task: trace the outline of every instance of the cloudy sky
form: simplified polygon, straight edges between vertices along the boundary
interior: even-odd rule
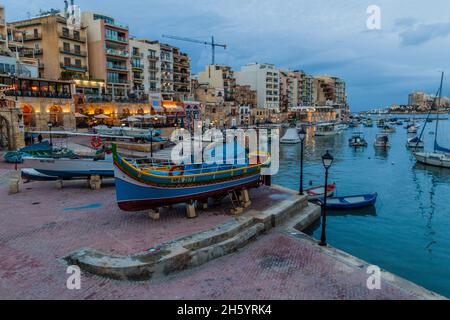
[[[330,74],[340,76],[346,81],[349,100],[352,110],[361,110],[398,103],[406,103],[408,93],[414,90],[422,90],[432,93],[437,90],[440,70],[445,70],[450,77],[450,1],[445,0],[264,0],[75,0],[82,10],[103,12],[116,18],[119,22],[129,25],[131,35],[164,41],[179,46],[192,57],[192,71],[197,72],[212,60],[210,47],[162,38],[162,33],[205,40],[213,34],[219,42],[228,44],[227,50],[218,49],[215,62],[233,65],[236,71],[247,62],[268,62],[284,68],[302,69],[311,74]],[[37,14],[40,9],[63,8],[63,0],[3,0],[8,22]],[[381,8],[381,30],[368,30],[366,23],[369,16],[366,10],[372,4]],[[450,95],[448,82],[443,92]]]

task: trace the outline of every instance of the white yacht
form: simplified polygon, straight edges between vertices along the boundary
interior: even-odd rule
[[[297,132],[297,128],[288,128],[284,136],[280,139],[280,143],[283,144],[297,144],[301,142],[301,141]]]

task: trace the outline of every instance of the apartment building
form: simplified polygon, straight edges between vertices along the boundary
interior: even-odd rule
[[[111,96],[113,100],[127,99],[132,92],[133,85],[130,55],[129,36],[128,27],[120,24],[113,18],[102,14],[91,12],[82,12],[82,24],[87,28],[89,63],[89,68],[90,74],[93,79],[102,80],[106,82],[106,93]]]
[[[189,58],[187,54],[180,51],[180,49],[176,47],[172,47],[173,59],[173,87],[175,96],[175,100],[182,102],[183,101],[188,100],[190,91],[190,62]]]
[[[130,40],[130,45],[132,53],[131,57],[133,88],[141,96],[144,94],[149,96],[151,101],[158,105],[162,98],[161,95],[161,71],[160,46],[158,42],[145,39],[139,39],[135,38]]]
[[[161,70],[161,92],[163,100],[174,100],[174,86],[173,63],[173,51],[172,47],[166,44],[160,43],[160,48]]]
[[[39,68],[39,77],[53,80],[78,78],[83,79],[88,78],[89,73],[88,52],[87,47],[86,28],[82,26],[78,29],[68,26],[66,17],[64,13],[53,12],[44,15],[29,19],[13,22],[8,24],[8,45],[10,50],[20,57],[27,58],[34,58],[38,60]]]
[[[315,103],[314,97],[316,96],[316,92],[317,88],[314,85],[314,77],[305,73],[306,72],[300,71],[299,72],[301,76],[301,105],[304,106],[313,106]]]
[[[280,109],[279,92],[280,88],[279,79],[279,71],[273,64],[267,64],[251,63],[242,67],[240,71],[236,73],[236,83],[240,85],[249,85],[252,90],[256,90],[257,94],[257,102],[258,108],[272,109],[271,110],[279,113]]]
[[[236,80],[234,76],[234,72],[230,66],[220,65],[206,65],[205,71],[199,72],[198,76],[198,80],[200,84],[204,84],[212,88],[223,91],[224,95],[224,101],[231,102],[229,101],[234,101],[235,92],[236,84]]]
[[[252,90],[250,86],[248,85],[237,85],[235,86],[234,95],[234,99],[235,103],[239,106],[247,106],[251,108],[256,108],[257,106],[257,94],[256,90]]]
[[[4,6],[0,5],[0,51],[3,53],[7,51],[8,50],[7,39],[7,30],[5,10]]]

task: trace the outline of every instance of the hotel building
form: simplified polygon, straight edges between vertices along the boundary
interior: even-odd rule
[[[279,71],[273,64],[267,64],[251,63],[242,67],[240,71],[236,73],[236,82],[240,85],[249,85],[252,90],[256,90],[257,94],[257,100],[258,108],[264,108],[269,109],[275,112],[279,112],[280,110],[279,92],[280,88],[279,81]]]

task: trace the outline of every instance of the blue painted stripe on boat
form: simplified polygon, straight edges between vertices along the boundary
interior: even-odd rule
[[[236,186],[255,181],[259,179],[260,175],[249,176],[250,177],[213,184],[201,186],[170,188],[166,187],[162,188],[158,188],[150,186],[142,186],[122,180],[121,178],[116,177],[116,189],[117,201],[121,202],[124,201],[131,201],[152,200],[182,197],[215,191],[234,186]]]

